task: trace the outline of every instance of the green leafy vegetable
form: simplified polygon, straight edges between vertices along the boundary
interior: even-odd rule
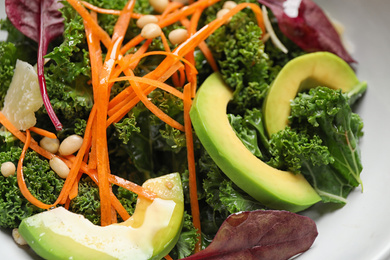
[[[0,83],[1,81],[0,88],[0,108],[4,107],[3,106],[4,99],[7,92],[13,76],[16,62],[16,48],[14,44],[10,42],[0,42]]]
[[[44,203],[54,203],[60,192],[64,181],[55,174],[50,168],[48,161],[40,159],[38,155],[34,152],[28,152],[25,157],[23,170],[25,175],[25,180],[28,188],[33,195]],[[22,195],[17,183],[16,175],[5,177],[0,174],[0,226],[4,227],[15,228],[20,224],[21,220],[42,211],[43,210],[33,205]],[[0,152],[0,165],[5,162],[9,161],[17,165],[22,149],[17,147],[11,147],[8,151]]]
[[[346,198],[352,189],[361,184],[360,174],[362,167],[358,143],[359,139],[363,134],[362,130],[363,124],[361,118],[351,110],[348,96],[339,90],[334,90],[324,87],[318,87],[306,93],[300,93],[291,103],[291,128],[288,127],[272,136],[270,142],[271,153],[273,156],[269,163],[275,167],[303,173],[309,181],[321,196],[324,202],[346,203]]]

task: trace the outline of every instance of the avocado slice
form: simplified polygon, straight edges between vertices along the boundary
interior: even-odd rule
[[[224,82],[219,73],[214,73],[207,78],[198,91],[195,97],[190,113],[191,120],[195,131],[202,144],[215,162],[224,173],[235,183],[242,189],[258,201],[271,208],[276,209],[282,209],[297,212],[307,208],[321,200],[319,196],[302,175],[279,170],[272,167],[263,162],[256,157],[248,150],[237,136],[229,123],[226,112],[227,106],[229,102],[233,97],[232,91]]]
[[[95,225],[81,215],[73,213],[61,207],[56,208],[24,219],[19,226],[19,232],[37,254],[46,259],[146,259],[160,259],[169,253],[178,240],[182,228],[184,209],[184,202],[180,174],[175,173],[148,180],[142,186],[158,195],[153,201],[139,197],[133,216],[124,222],[103,227]]]
[[[269,136],[285,128],[288,124],[288,119],[291,110],[290,105],[291,101],[295,98],[298,92],[311,88],[321,86],[328,87],[334,89],[342,89],[343,92],[348,92],[352,99],[350,103],[360,96],[366,90],[367,86],[366,82],[360,82],[352,68],[342,59],[336,55],[328,52],[314,52],[297,57],[288,62],[280,71],[270,87],[264,106],[264,116],[265,126]]]

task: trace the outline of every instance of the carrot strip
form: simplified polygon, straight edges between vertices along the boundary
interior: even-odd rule
[[[167,260],[173,260],[172,257],[171,257],[168,255],[167,254],[164,258]]]
[[[169,46],[169,43],[164,33],[162,31],[160,35],[164,48],[164,50],[167,52],[171,52],[171,50]]]
[[[5,117],[3,113],[0,112],[0,123],[10,132],[16,137],[24,143],[26,142],[26,135],[24,134],[20,131]],[[31,141],[29,147],[41,155],[48,159],[50,159],[56,156],[46,150],[39,146],[37,142],[31,138]]]
[[[96,111],[95,107],[93,107],[89,116],[89,120],[87,121],[87,125],[85,130],[83,142],[75,158],[75,160],[70,167],[70,171],[67,177],[62,190],[58,199],[60,204],[64,204],[71,191],[72,187],[78,183],[78,177],[81,165],[83,164],[83,160],[84,156],[87,151],[87,149],[90,145],[91,139],[92,141],[91,135],[92,129],[91,131],[93,121],[91,119],[95,118]]]
[[[110,174],[108,180],[109,178],[109,182],[113,184],[124,188],[140,196],[150,200],[154,200],[157,196],[156,194],[151,191],[140,186],[130,181],[115,175],[111,174]],[[81,163],[80,171],[86,174],[97,184],[99,183],[97,171],[94,169],[89,169],[87,165],[85,163]],[[64,162],[69,166],[71,166],[75,161],[75,156],[73,155],[64,159]]]
[[[133,192],[142,197],[150,200],[154,200],[157,196],[156,194],[134,183],[115,175],[111,175],[110,174],[109,179],[111,183],[126,189]]]
[[[184,86],[184,97],[183,101],[184,105],[184,120],[185,132],[187,148],[187,155],[189,175],[189,187],[191,210],[194,226],[197,230],[199,239],[197,245],[196,243],[195,252],[197,252],[201,250],[200,238],[201,234],[200,214],[197,193],[196,173],[195,166],[195,160],[193,139],[191,121],[189,114],[191,107],[192,103],[191,96],[191,88],[190,83]]]
[[[198,73],[196,68],[194,64],[193,64],[189,61],[181,56],[178,56],[178,55],[171,52],[159,51],[152,51],[145,53],[141,55],[141,58],[153,55],[162,55],[169,56],[176,60],[180,60],[181,61],[190,67],[194,72]]]
[[[124,221],[131,217],[130,215],[125,208],[124,208],[122,204],[117,198],[111,190],[111,202],[115,210]]]
[[[81,1],[75,0],[67,0],[67,1],[79,14],[84,20],[86,22],[90,25],[92,29],[105,46],[107,47],[111,45],[111,41],[110,37],[97,23],[90,14],[80,2]]]
[[[201,41],[198,46],[200,50],[201,50],[205,57],[208,62],[213,70],[214,72],[219,71],[219,68],[216,61],[215,60],[213,55],[211,51],[205,41]]]
[[[167,84],[159,81],[145,78],[141,77],[133,76],[122,76],[124,77],[120,77],[110,80],[110,82],[123,81],[125,80],[130,81],[130,80],[133,81],[150,85],[156,87],[154,88],[159,88],[170,93],[175,96],[181,99],[183,99],[183,93]]]
[[[78,185],[80,180],[82,176],[82,174],[83,173],[79,172],[76,180],[69,192],[68,199],[71,200],[72,200],[77,197],[78,193],[78,187],[79,189]]]
[[[40,128],[34,127],[30,127],[29,130],[38,134],[42,136],[47,137],[52,139],[56,139],[58,137],[53,133],[48,131]]]
[[[239,4],[224,15],[222,17],[218,18],[206,25],[191,36],[183,43],[176,48],[173,53],[184,57],[187,53],[195,48],[204,40],[217,29],[224,24],[227,20],[240,11],[245,8],[250,7],[253,11],[255,13],[258,24],[264,32],[264,24],[260,7],[258,5],[249,3],[242,3]]]
[[[134,7],[136,0],[129,0],[123,10],[122,10],[120,15],[116,23],[114,28],[114,32],[112,37],[112,41],[115,42],[118,38],[123,38],[127,30],[130,20],[132,16]],[[120,49],[120,46],[117,46],[118,50]]]
[[[109,47],[103,67],[96,95],[94,96],[95,102],[97,108],[96,121],[97,126],[102,126],[106,125],[107,114],[109,98],[109,85],[108,81],[113,71],[116,62],[120,53],[120,47],[121,45],[130,20],[132,11],[135,4],[135,0],[130,0],[122,11],[114,28],[114,31],[111,43]],[[97,137],[96,142],[96,154],[99,192],[101,204],[101,225],[104,226],[111,224],[114,219],[113,214],[112,206],[110,198],[111,186],[108,179],[110,172],[108,154],[107,138],[106,127],[96,127],[96,133]]]
[[[151,102],[142,90],[140,85],[136,81],[132,80],[129,80],[130,83],[133,89],[137,96],[146,107],[155,115],[160,119],[169,125],[181,131],[184,131],[184,126],[179,123],[175,120],[170,117],[165,113],[162,111],[155,105]],[[125,74],[130,76],[134,76],[133,72],[130,70],[124,70]]]
[[[102,53],[99,40],[93,32],[93,31],[88,22],[84,22],[85,29],[88,46],[90,56],[92,83],[93,88],[94,88],[98,85],[99,77],[99,73],[101,70],[103,65],[102,58]],[[91,17],[92,17],[94,21],[97,21],[97,15],[95,12],[91,12]],[[96,91],[96,89],[94,89],[94,94]]]
[[[161,19],[158,24],[161,28],[165,27],[174,23],[187,16],[191,15],[199,9],[203,9],[212,5],[220,1],[221,0],[199,0],[190,5],[181,8],[179,12],[175,12],[170,14],[171,15],[167,15],[165,19]]]
[[[119,10],[108,9],[100,8],[85,1],[81,1],[81,2],[84,6],[92,11],[96,12],[97,13],[105,14],[116,15],[120,15],[121,11]]]
[[[148,78],[158,80],[163,82],[170,77],[180,68],[183,66],[180,62],[173,59],[169,56],[163,61],[165,62],[157,67],[160,69],[158,73],[148,74],[143,78]],[[115,123],[122,119],[140,100],[137,96],[133,98],[127,98],[126,102],[123,102],[123,106],[120,106],[120,109],[113,114],[109,116],[111,117],[107,120],[107,126],[113,123]],[[147,95],[151,93],[154,89],[154,87],[150,86],[143,92]]]
[[[17,167],[17,179],[19,188],[23,196],[30,202],[34,205],[40,208],[44,209],[48,209],[52,207],[53,205],[46,204],[40,201],[32,195],[30,191],[28,190],[27,185],[24,178],[23,169],[23,163],[27,150],[30,145],[31,141],[31,135],[29,130],[26,130],[26,138],[19,161]]]
[[[171,13],[164,18],[160,20],[157,24],[162,28],[163,28],[176,22],[181,20],[183,18],[188,16],[192,14],[199,8],[203,9],[212,5],[220,1],[221,0],[199,0],[188,6],[185,6],[178,11],[176,12]],[[127,52],[130,49],[142,41],[144,38],[139,35],[132,40],[133,41],[134,39],[134,43],[130,44],[130,42],[126,44],[122,47],[121,52],[122,54]]]
[[[161,18],[165,18],[166,16],[172,12],[177,10],[178,8],[183,7],[183,4],[178,2],[169,2],[168,6],[166,7],[161,15]]]

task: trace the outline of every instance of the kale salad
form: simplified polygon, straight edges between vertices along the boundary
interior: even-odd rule
[[[359,141],[363,134],[363,120],[352,109],[367,89],[367,83],[355,77],[356,62],[344,47],[337,27],[313,0],[200,0],[196,1],[110,0],[5,0],[7,18],[0,20],[0,29],[7,32],[7,39],[0,44],[0,227],[15,232],[14,239],[30,246],[40,256],[47,259],[84,259],[92,256],[98,259],[259,259],[288,259],[309,249],[318,234],[314,221],[298,213],[317,203],[346,204],[349,193],[358,186],[364,188],[360,175],[362,168]],[[119,238],[128,244],[124,248]]]

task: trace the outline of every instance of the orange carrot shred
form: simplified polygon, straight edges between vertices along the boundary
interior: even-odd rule
[[[47,137],[52,139],[56,139],[58,137],[53,133],[48,131],[40,128],[34,127],[30,127],[29,130],[38,134],[42,136]]]
[[[84,20],[86,22],[90,25],[93,30],[98,37],[103,43],[106,47],[110,45],[111,44],[111,40],[109,36],[97,23],[91,16],[90,14],[78,0],[67,0],[67,1],[80,15]]]
[[[184,106],[184,120],[185,132],[187,148],[187,155],[189,175],[189,188],[190,196],[191,212],[194,226],[197,230],[199,240],[198,241],[195,248],[195,252],[199,252],[201,249],[200,239],[201,233],[200,215],[198,199],[197,192],[196,173],[195,166],[195,160],[193,138],[192,131],[191,120],[189,116],[189,112],[191,108],[192,103],[191,96],[191,88],[190,83],[184,86],[184,100],[183,98]]]
[[[42,202],[35,198],[28,189],[27,185],[24,178],[23,169],[23,162],[29,146],[31,141],[31,135],[29,130],[26,130],[26,138],[19,161],[17,167],[17,179],[19,188],[23,196],[30,202],[34,205],[40,208],[44,209],[48,209],[52,207],[54,205],[49,205]]]
[[[142,90],[139,84],[135,81],[131,79],[130,78],[130,83],[134,91],[143,104],[154,114],[163,121],[173,127],[181,131],[184,131],[184,126],[179,123],[175,120],[170,117],[165,113],[162,111],[155,105],[151,102]],[[133,72],[130,70],[125,70],[125,74],[130,76],[134,76]]]
[[[120,15],[121,11],[120,10],[116,10],[100,8],[85,1],[81,1],[82,4],[87,8],[91,10],[97,12],[95,13],[107,14],[116,15]]]
[[[173,260],[171,256],[167,255],[164,257],[166,260]]]
[[[177,97],[181,99],[183,99],[183,93],[167,84],[159,81],[145,78],[141,77],[133,76],[122,76],[124,77],[119,77],[115,79],[109,80],[112,81],[124,81],[122,80],[135,81],[141,83],[147,84],[153,86],[154,86],[168,92]]]

